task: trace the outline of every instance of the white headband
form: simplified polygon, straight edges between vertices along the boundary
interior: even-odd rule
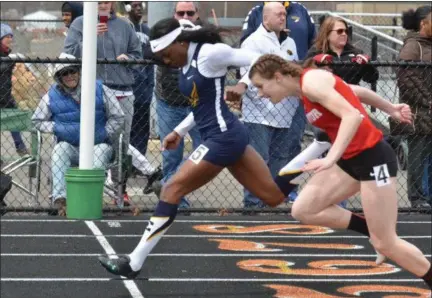
[[[151,49],[153,53],[159,52],[169,46],[171,43],[175,41],[178,36],[180,35],[183,30],[187,31],[188,30],[197,30],[201,28],[201,26],[194,25],[191,21],[187,20],[179,20],[180,26],[181,27],[177,28],[169,33],[157,39],[153,40],[150,41]],[[187,26],[191,28],[184,27]]]
[[[179,27],[167,34],[157,39],[153,40],[150,41],[151,49],[153,53],[159,52],[167,47],[181,34],[183,28]]]

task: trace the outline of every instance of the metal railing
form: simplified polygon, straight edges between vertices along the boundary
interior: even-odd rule
[[[401,40],[403,39],[407,32],[402,26],[402,14],[392,13],[357,13],[337,12],[333,12],[333,13],[361,24],[369,28],[378,30],[383,33],[394,38]],[[328,14],[328,11],[311,11],[310,13],[314,15],[323,15]]]

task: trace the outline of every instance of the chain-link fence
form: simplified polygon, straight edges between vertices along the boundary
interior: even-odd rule
[[[1,125],[2,137],[1,148],[2,172],[10,175],[15,183],[4,200],[7,210],[11,211],[44,212],[56,210],[55,201],[60,198],[66,199],[65,171],[70,167],[78,165],[79,123],[79,89],[80,67],[68,64],[61,60],[24,59],[15,61],[1,57],[2,69],[1,77],[6,79],[7,69],[13,69],[11,80],[11,98],[6,98],[2,93]],[[146,80],[155,67],[148,61],[132,61],[120,62],[99,60],[98,65],[98,77],[117,76],[119,67],[125,67],[136,79],[135,85],[124,88],[107,84],[111,89],[101,84],[96,85],[95,157],[95,166],[108,169],[104,199],[106,212],[118,210],[116,198],[122,197],[126,204],[125,211],[135,210],[152,211],[158,201],[158,180],[162,177],[158,167],[162,166],[163,155],[159,137],[168,134],[189,112],[189,99],[179,94],[172,68],[156,74],[156,85],[152,91],[152,80]],[[416,114],[415,130],[397,135],[390,135],[387,115],[380,111],[373,112],[376,125],[381,129],[397,154],[400,168],[397,189],[400,210],[414,210],[410,201],[424,193],[423,169],[432,151],[430,91],[432,79],[432,65],[423,63],[383,62],[370,62],[383,75],[377,86],[378,92],[385,98],[394,103],[401,101],[409,103]],[[225,169],[218,177],[205,186],[187,196],[190,206],[185,205],[183,210],[195,212],[216,212],[222,210],[243,211],[245,206],[244,199],[244,188]],[[122,164],[129,171],[126,188],[127,198],[115,187],[117,174],[112,169],[114,164]],[[122,148],[131,157],[119,163],[119,133],[125,140],[129,139],[132,146]],[[186,135],[183,154],[179,157],[165,156],[165,163],[175,158],[187,157],[193,150],[192,138]],[[150,122],[149,115],[152,108],[156,111],[156,129],[158,136],[152,138],[148,136]],[[361,209],[360,198],[355,196],[348,200],[346,207],[355,210]],[[275,209],[262,209],[271,212],[288,212],[292,204],[288,202]],[[237,81],[234,70],[226,77],[226,85],[234,85]],[[306,134],[301,141],[301,147],[305,148],[313,139]],[[360,68],[355,64],[339,64],[335,68]],[[130,136],[124,130],[123,122],[132,123]],[[307,174],[299,188],[307,181]],[[241,110],[237,110],[235,114],[241,116]],[[154,91],[157,99],[151,100]],[[280,146],[276,151],[287,150]],[[5,104],[6,99],[12,100]]]

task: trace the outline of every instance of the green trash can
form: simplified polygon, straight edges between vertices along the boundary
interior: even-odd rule
[[[102,219],[103,199],[103,193],[105,178],[105,170],[101,169],[87,169],[69,168],[65,176],[66,184],[67,204],[66,211],[68,219],[84,219],[88,220],[95,219]]]

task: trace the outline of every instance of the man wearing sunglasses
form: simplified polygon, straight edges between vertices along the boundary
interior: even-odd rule
[[[194,2],[178,2],[175,8],[175,18],[178,19],[186,19],[192,21],[190,22],[194,22],[199,18],[198,11],[197,7]]]
[[[60,63],[55,66],[54,78],[56,82],[42,98],[32,117],[32,121],[36,129],[44,133],[52,133],[55,137],[56,142],[52,154],[52,193],[53,205],[59,215],[64,217],[66,210],[66,190],[65,175],[68,168],[73,164],[77,165],[79,160],[80,128],[81,72],[79,64],[73,64],[74,56],[62,53],[59,58],[68,60],[73,63]],[[95,113],[94,168],[106,168],[113,155],[113,144],[123,127],[125,117],[122,109],[113,91],[97,80],[96,84]]]

